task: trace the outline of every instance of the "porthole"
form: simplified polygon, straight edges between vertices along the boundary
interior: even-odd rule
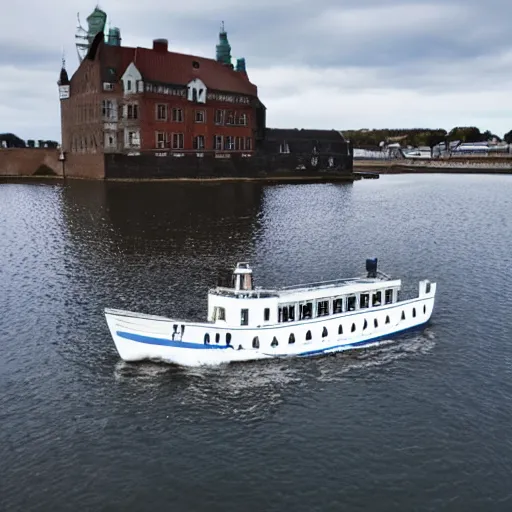
[[[378,328],[378,321],[376,317],[374,320],[374,327],[377,328]]]
[[[231,335],[232,334],[228,333],[226,335],[226,345],[228,345],[229,346],[231,342]]]
[[[204,336],[204,344],[209,344],[210,342],[210,338],[209,333],[206,333]]]
[[[192,63],[193,68],[195,69],[199,69],[200,65],[199,62],[194,60]]]
[[[343,328],[341,324],[340,323],[338,330],[338,334],[341,335],[343,334]]]
[[[367,320],[365,318],[363,326],[363,330],[366,330],[368,326]]]
[[[413,308],[412,313],[413,318],[417,317],[416,316],[416,308]]]
[[[326,337],[328,334],[327,328],[324,325],[322,333],[322,337]]]
[[[391,317],[387,316],[386,317],[385,323],[388,324],[390,323],[390,318]]]
[[[426,314],[426,307],[424,304],[423,309],[423,313]]]
[[[309,329],[306,334],[306,339],[305,337],[306,341],[313,339],[312,338],[311,332]]]
[[[253,339],[252,343],[252,347],[255,349],[259,349],[260,345],[258,336],[255,336]]]
[[[402,310],[401,319],[403,321],[406,319],[405,314],[404,310],[403,312]]]
[[[351,328],[351,332],[355,332],[356,331],[356,327],[355,323],[353,323]]]
[[[215,338],[215,342],[218,344],[220,341],[220,334],[218,333],[216,333]]]
[[[274,336],[272,341],[270,346],[274,348],[278,346],[278,341],[276,337]]]
[[[295,342],[295,337],[293,333],[291,333],[289,337],[289,344],[294,344]]]

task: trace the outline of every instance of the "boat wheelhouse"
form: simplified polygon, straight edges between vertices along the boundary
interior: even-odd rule
[[[367,274],[361,277],[342,279],[270,289],[254,287],[253,272],[248,263],[238,263],[234,270],[230,287],[218,286],[208,292],[208,310],[206,323],[175,320],[170,318],[110,309],[105,310],[108,325],[121,358],[127,361],[160,360],[188,366],[284,357],[317,355],[362,347],[404,331],[425,325],[430,319],[434,307],[436,284],[427,280],[419,281],[418,297],[400,301],[401,280],[391,278],[378,270],[377,259],[369,259],[366,263]]]

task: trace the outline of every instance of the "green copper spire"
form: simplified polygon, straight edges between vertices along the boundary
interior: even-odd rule
[[[216,59],[217,61],[227,65],[232,65],[231,58],[231,47],[228,41],[227,33],[224,28],[224,22],[222,22],[220,31],[219,36],[219,43],[216,47]]]

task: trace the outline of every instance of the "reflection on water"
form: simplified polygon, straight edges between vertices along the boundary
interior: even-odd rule
[[[0,457],[0,510],[140,510],[173,508],[193,511],[372,510],[377,502],[382,509],[427,510],[508,510],[511,446],[507,441],[512,420],[512,326],[509,311],[512,288],[502,285],[512,264],[512,182],[508,176],[389,176],[347,185],[263,186],[251,183],[211,185],[169,183],[123,184],[75,181],[62,185],[0,185],[0,347]],[[361,273],[367,257],[378,257],[381,269],[402,280],[406,291],[414,293],[421,278],[437,280],[438,292],[432,325],[424,331],[400,336],[367,349],[316,358],[267,361],[208,368],[185,369],[155,363],[127,364],[120,361],[106,326],[102,309],[111,307],[204,320],[208,288],[238,261],[248,260],[254,265],[257,286],[286,285]]]

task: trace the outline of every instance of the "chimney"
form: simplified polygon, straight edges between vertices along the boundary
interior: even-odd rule
[[[164,53],[168,51],[168,40],[166,39],[157,39],[153,40],[153,50],[159,52]]]

